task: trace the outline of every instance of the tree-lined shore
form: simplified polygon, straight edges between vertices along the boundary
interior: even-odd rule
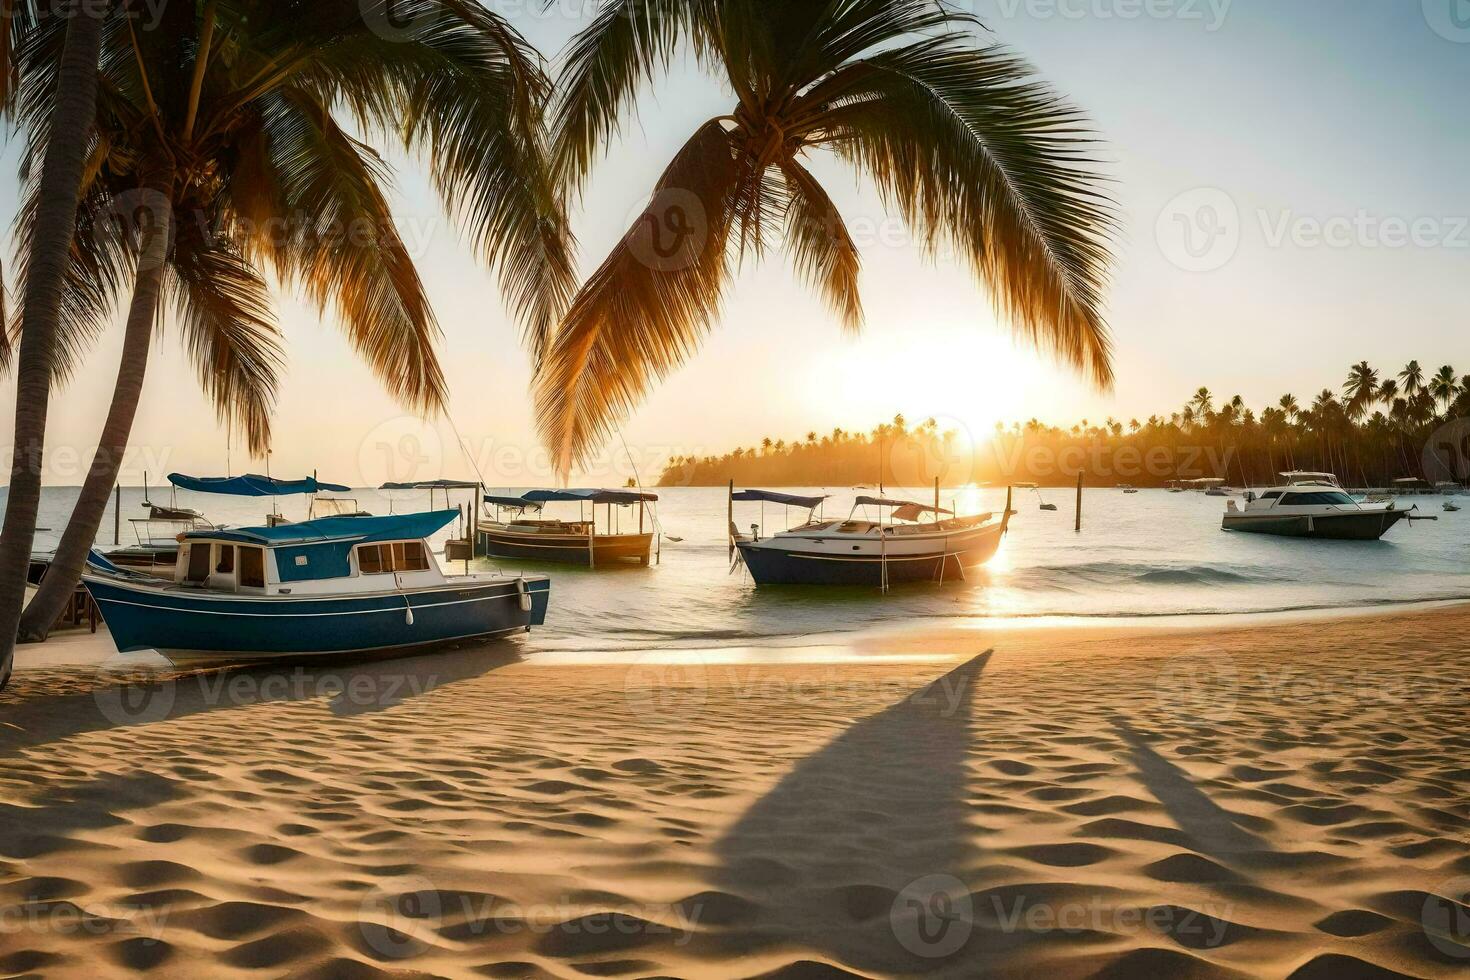
[[[1273,404],[1252,408],[1241,396],[1221,397],[1202,386],[1178,410],[1141,419],[1082,420],[1067,428],[1034,420],[997,426],[993,432],[973,434],[941,429],[933,418],[912,426],[902,415],[867,432],[808,432],[795,439],[771,438],[721,454],[670,459],[659,481],[662,486],[719,485],[733,479],[741,485],[805,486],[924,485],[937,478],[947,484],[1032,482],[1044,485],[1071,485],[1080,471],[1087,485],[1161,487],[1178,480],[1217,478],[1236,485],[1263,485],[1285,469],[1327,470],[1354,487],[1381,487],[1403,478],[1464,483],[1470,475],[1470,425],[1456,422],[1470,417],[1470,375],[1460,376],[1448,364],[1430,373],[1413,360],[1398,372],[1379,371],[1364,361],[1353,365],[1340,389],[1325,388],[1309,399],[1286,393]]]

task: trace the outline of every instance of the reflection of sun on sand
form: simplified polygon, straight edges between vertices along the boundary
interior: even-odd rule
[[[46,662],[22,666],[0,709],[0,906],[6,910],[0,972],[96,978],[152,966],[180,975],[367,976],[405,971],[452,976],[1116,976],[1452,976],[1467,968],[1470,876],[1470,735],[1470,610],[1443,610],[1219,631],[1037,629],[859,639],[849,658],[785,664],[764,659],[557,665],[522,659],[516,643],[383,663],[129,678],[79,665],[105,660],[106,637],[70,636]],[[930,660],[862,658],[929,650]]]

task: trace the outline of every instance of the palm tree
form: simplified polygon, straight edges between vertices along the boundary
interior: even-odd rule
[[[700,125],[657,180],[650,205],[577,294],[535,381],[538,425],[561,470],[583,457],[666,375],[690,356],[717,320],[725,291],[742,261],[784,241],[798,270],[852,331],[862,325],[858,248],[826,191],[805,164],[812,151],[826,150],[870,180],[931,252],[955,249],[1022,334],[1106,386],[1112,382],[1110,343],[1101,309],[1115,213],[1094,173],[1090,139],[1079,113],[1037,80],[1029,65],[1001,48],[976,43],[976,19],[930,0],[612,0],[568,48],[554,121],[555,160],[569,187],[578,188],[595,155],[616,133],[637,89],[687,40],[703,68],[722,76],[735,96],[733,109]]]
[[[1435,375],[1428,381],[1428,388],[1432,396],[1442,402],[1446,411],[1458,392],[1458,376],[1454,368],[1448,364],[1441,367]]]
[[[1279,408],[1283,411],[1288,422],[1294,422],[1300,413],[1300,409],[1298,401],[1293,394],[1288,393],[1281,396],[1277,403]]]
[[[1196,409],[1197,415],[1202,421],[1207,421],[1213,412],[1213,396],[1207,387],[1200,387],[1189,403]]]
[[[394,8],[409,27],[390,38],[376,31],[355,0],[210,0],[167,7],[160,31],[112,30],[106,36],[97,127],[102,154],[84,193],[67,300],[76,332],[68,342],[77,351],[105,322],[116,292],[130,281],[133,289],[116,389],[99,448],[49,572],[21,621],[22,638],[42,639],[74,589],[110,496],[136,411],[161,295],[172,295],[187,344],[222,420],[241,426],[256,453],[267,448],[278,353],[263,266],[302,288],[321,308],[335,307],[353,344],[396,398],[423,412],[439,410],[447,396],[433,344],[439,332],[411,257],[396,232],[384,187],[387,169],[375,151],[346,134],[332,114],[340,105],[368,128],[397,134],[407,150],[430,149],[432,176],[489,258],[501,268],[501,280],[538,352],[572,289],[565,223],[556,209],[541,142],[538,106],[550,92],[534,52],[498,17],[458,0],[420,0]],[[122,201],[129,212],[139,204],[148,220],[107,221]]]
[[[36,211],[31,262],[24,280],[21,337],[16,366],[17,390],[12,461],[0,550],[0,689],[11,677],[16,628],[21,614],[41,492],[42,455],[62,304],[62,281],[72,243],[78,191],[83,177],[95,108],[103,10],[81,1],[65,5],[59,56],[51,78],[34,81],[21,72],[19,48],[34,42],[41,33],[32,4],[6,2],[0,8],[0,105],[10,111],[21,84],[31,85],[46,102],[44,133],[50,138],[30,141],[42,164],[37,182],[42,202]]]
[[[1421,390],[1423,381],[1423,372],[1417,360],[1411,360],[1398,376],[1405,397],[1411,400]]]
[[[1365,361],[1361,361],[1351,368],[1343,389],[1344,395],[1348,397],[1348,413],[1355,418],[1361,418],[1376,400],[1379,385],[1378,372]]]
[[[1345,410],[1347,418],[1354,422],[1360,421],[1367,415],[1369,407],[1377,400],[1378,372],[1364,360],[1351,367],[1342,392],[1349,398]],[[1359,440],[1353,440],[1354,459],[1359,468],[1358,475],[1363,483],[1367,482],[1366,475],[1363,469]]]

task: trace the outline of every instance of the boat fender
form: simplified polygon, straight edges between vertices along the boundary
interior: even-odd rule
[[[519,596],[520,609],[524,612],[530,612],[532,609],[532,600],[524,576],[517,578],[517,585]]]
[[[407,600],[406,598],[405,617],[405,623],[410,626],[414,625],[414,616],[412,608],[407,604]]]

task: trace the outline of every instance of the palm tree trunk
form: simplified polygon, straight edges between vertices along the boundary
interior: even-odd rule
[[[113,397],[94,460],[48,572],[19,622],[20,642],[43,641],[76,588],[108,504],[128,444],[145,377],[151,341],[166,267],[171,211],[169,193],[171,186],[166,182],[147,191],[135,286],[125,330],[124,342]]]
[[[41,492],[42,459],[63,278],[74,235],[76,212],[88,144],[94,123],[102,20],[107,11],[96,4],[77,2],[65,8],[69,14],[51,117],[51,133],[42,164],[34,243],[26,273],[21,338],[16,368],[17,391],[12,465],[3,529],[0,533],[0,688],[10,678],[17,624],[21,614]]]

